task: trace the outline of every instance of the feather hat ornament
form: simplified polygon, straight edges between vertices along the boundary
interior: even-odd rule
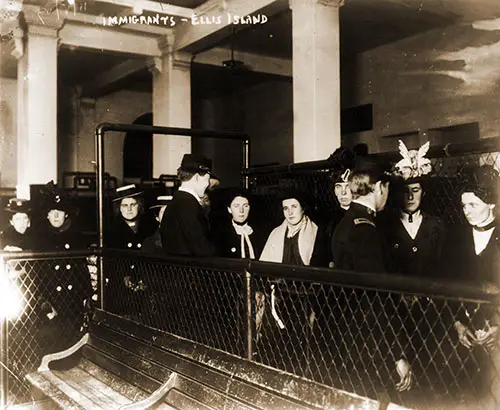
[[[432,172],[432,167],[431,160],[425,157],[430,147],[429,141],[424,144],[417,150],[408,150],[403,141],[399,140],[399,152],[403,158],[399,162],[395,164],[395,174],[406,180],[418,178],[428,174]]]

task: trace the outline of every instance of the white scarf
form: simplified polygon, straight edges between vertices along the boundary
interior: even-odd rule
[[[255,255],[253,247],[249,235],[253,234],[253,229],[246,223],[243,225],[239,225],[232,221],[233,226],[237,235],[239,235],[241,240],[240,244],[241,254],[241,258],[245,259],[246,255],[244,243],[246,242],[249,250],[249,259],[255,259]]]
[[[288,225],[285,219],[285,221],[271,232],[261,255],[260,260],[263,261],[282,263],[283,259],[284,243]],[[298,242],[300,255],[304,265],[309,265],[312,255],[318,229],[317,225],[306,216],[304,216],[303,220],[299,225],[299,235]]]

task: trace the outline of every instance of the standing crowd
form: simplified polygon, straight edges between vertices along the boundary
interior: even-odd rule
[[[393,165],[366,155],[356,155],[348,149],[340,148],[332,154],[331,182],[337,206],[325,223],[317,223],[311,211],[312,204],[304,192],[294,189],[283,190],[277,198],[284,220],[268,234],[251,222],[252,197],[248,191],[239,188],[228,191],[225,203],[226,218],[212,219],[209,192],[217,186],[218,178],[213,172],[210,160],[190,154],[185,155],[178,170],[180,186],[173,196],[158,197],[150,212],[145,209],[141,191],[134,185],[128,185],[117,189],[113,202],[114,218],[105,234],[106,247],[178,256],[242,258],[293,265],[324,267],[368,273],[393,273],[420,278],[453,278],[497,286],[499,282],[500,256],[500,228],[496,215],[499,190],[499,175],[493,166],[482,166],[464,170],[463,185],[456,200],[460,201],[466,223],[447,228],[437,216],[428,213],[423,209],[432,175],[431,161],[425,156],[429,148],[428,142],[417,150],[409,150],[400,142],[401,160]],[[52,187],[52,195],[48,195],[44,207],[47,221],[40,250],[78,249],[85,246],[72,225],[72,211],[64,197]],[[469,350],[479,346],[492,352],[498,342],[498,325],[487,312],[483,316],[464,311],[454,324],[459,342]],[[3,251],[16,251],[36,248],[30,226],[30,203],[13,198],[6,209],[10,214],[9,226],[2,232],[1,240]],[[413,384],[413,374],[408,355],[399,347],[408,345],[408,339],[388,342],[387,351],[379,351],[381,361],[393,360],[400,378],[396,385],[398,391],[410,390]],[[142,279],[129,272],[123,284],[115,284],[117,293],[123,288],[140,289]],[[256,297],[257,313],[265,298],[265,292],[258,291]],[[389,199],[391,206],[384,212]]]

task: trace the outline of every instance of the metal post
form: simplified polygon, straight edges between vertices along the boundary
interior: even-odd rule
[[[6,360],[7,356],[6,352],[7,342],[7,326],[6,319],[2,317],[0,320],[0,381],[1,385],[0,394],[0,409],[6,409],[8,390],[8,381],[6,369],[7,364]]]
[[[7,342],[8,334],[7,319],[5,315],[0,316],[0,384],[1,382],[0,391],[0,409],[5,409],[7,404],[8,398],[8,375],[6,370],[8,365],[7,346],[8,346]],[[0,257],[0,274],[5,276],[5,280],[7,276],[6,272],[7,264],[3,257]]]
[[[247,338],[246,343],[246,347],[247,359],[252,360],[253,356],[253,350],[254,328],[254,308],[253,285],[252,276],[250,272],[246,269],[245,269],[246,307],[246,334]]]
[[[104,154],[103,139],[104,127],[99,126],[96,130],[96,138],[95,142],[96,150],[96,168],[97,178],[96,182],[97,210],[99,249],[102,249],[104,245],[103,230],[104,222]],[[100,308],[104,310],[104,297],[105,281],[103,265],[103,257],[101,253],[98,257],[99,265],[100,282],[99,299]]]
[[[243,141],[243,168],[245,171],[248,170],[249,166],[249,140],[248,138],[244,140]],[[243,179],[244,189],[248,189],[249,185],[249,181],[248,174],[245,173],[244,180]]]

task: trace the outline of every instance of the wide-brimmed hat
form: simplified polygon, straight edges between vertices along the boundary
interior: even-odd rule
[[[121,200],[125,198],[135,197],[140,195],[144,192],[135,185],[136,184],[130,184],[132,185],[128,185],[117,188],[113,200],[112,199],[113,202]]]
[[[181,170],[194,173],[210,174],[211,178],[218,180],[219,178],[213,173],[212,168],[212,161],[209,159],[202,156],[198,156],[193,154],[184,154],[180,167]]]
[[[31,202],[28,200],[17,198],[10,198],[9,202],[5,208],[5,211],[13,213],[23,213],[30,214],[32,210],[31,207]]]

